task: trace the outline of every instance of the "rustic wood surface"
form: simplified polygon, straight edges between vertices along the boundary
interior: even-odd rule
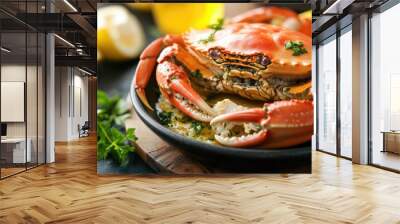
[[[187,177],[183,178],[167,177],[98,176],[96,172],[96,138],[92,137],[56,146],[56,163],[42,166],[0,181],[0,223],[153,223],[307,223],[362,223],[381,224],[400,223],[400,175],[369,166],[355,165],[349,161],[319,152],[313,152],[313,174],[230,175],[223,177]]]
[[[177,148],[173,146],[168,144],[159,137],[147,127],[135,113],[132,113],[131,118],[127,120],[125,124],[127,128],[136,128],[136,135],[138,138],[136,150],[142,159],[150,166],[157,171],[164,174],[204,174],[213,172],[213,170],[205,167],[201,164],[187,156],[182,151]]]
[[[157,173],[166,174],[196,175],[199,174],[218,174],[237,173],[241,173],[240,171],[227,169],[218,167],[195,160],[189,155],[185,153],[185,150],[180,150],[175,146],[171,145],[163,140],[149,128],[144,123],[136,113],[132,112],[131,116],[125,123],[126,128],[136,128],[136,135],[138,138],[136,146],[136,151],[146,164],[153,168]],[[305,167],[299,167],[296,172],[303,173],[309,173],[310,167],[307,172],[303,171]],[[258,170],[254,172],[261,172]],[[266,173],[265,171],[260,173]]]

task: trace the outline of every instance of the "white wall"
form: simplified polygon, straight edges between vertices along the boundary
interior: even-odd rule
[[[68,103],[69,98],[68,93],[69,89],[70,79],[68,71],[69,71],[67,67],[56,67],[55,70],[55,141],[64,141],[68,140],[68,134],[69,130],[68,119],[69,114],[68,111],[69,104]]]
[[[55,72],[56,76],[55,107],[55,141],[67,141],[79,138],[78,125],[83,125],[85,121],[88,121],[88,78],[81,72],[78,69],[70,67],[56,67]]]

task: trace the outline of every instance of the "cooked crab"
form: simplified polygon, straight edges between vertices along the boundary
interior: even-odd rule
[[[301,33],[267,24],[257,24],[235,23],[226,25],[217,29],[193,30],[181,36],[167,36],[156,40],[143,51],[135,74],[134,85],[139,97],[145,105],[151,108],[147,101],[144,90],[152,74],[154,68],[157,67],[156,72],[157,82],[160,88],[161,92],[169,102],[187,115],[197,120],[206,121],[211,121],[215,113],[192,87],[190,80],[203,87],[205,91],[215,92],[234,93],[250,99],[263,100],[268,101],[294,99],[310,99],[311,73],[311,38]]]
[[[288,101],[279,101],[269,104],[265,104],[263,108],[254,108],[220,115],[214,118],[210,123],[215,131],[215,138],[220,144],[235,147],[240,147],[259,146],[263,148],[276,148],[293,146],[310,141],[313,131],[313,105],[312,101],[302,100],[290,100]]]

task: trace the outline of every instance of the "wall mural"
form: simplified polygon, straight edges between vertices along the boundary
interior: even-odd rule
[[[311,173],[311,139],[313,132],[313,97],[311,91],[311,66],[312,47],[310,6],[306,4],[273,6],[261,4],[183,3],[179,4],[146,3],[125,4],[99,4],[98,15],[98,71],[99,75],[98,110],[98,141],[97,154],[99,174],[131,173],[190,174],[221,173],[288,173]]]

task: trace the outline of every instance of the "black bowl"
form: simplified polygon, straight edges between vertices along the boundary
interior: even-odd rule
[[[211,144],[191,139],[176,133],[161,125],[155,111],[148,110],[142,103],[137,95],[132,84],[130,94],[134,109],[145,124],[160,137],[168,143],[177,147],[184,152],[203,163],[208,167],[210,166],[219,170],[226,170],[226,172],[236,172],[241,173],[245,172],[260,173],[311,173],[311,142],[295,147],[280,149],[235,148]],[[146,94],[148,98],[150,105],[154,108],[159,96],[158,86],[153,75],[146,89]]]

